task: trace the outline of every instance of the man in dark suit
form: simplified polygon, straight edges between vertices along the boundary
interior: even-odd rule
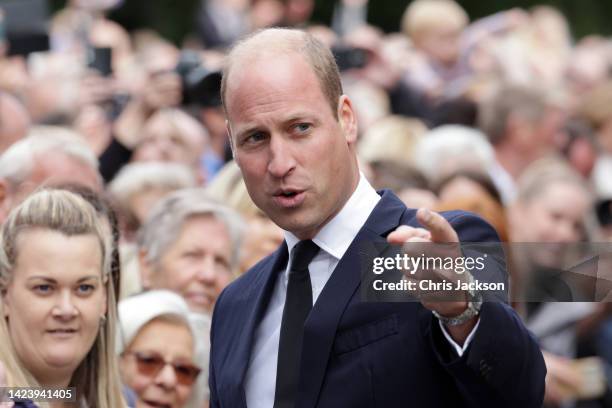
[[[501,302],[482,303],[470,292],[454,301],[388,303],[363,301],[359,293],[364,245],[386,242],[397,245],[406,242],[496,242],[498,236],[490,226],[473,215],[457,212],[441,215],[428,210],[410,210],[390,192],[376,193],[359,171],[355,150],[357,134],[356,120],[350,99],[342,93],[339,75],[330,51],[304,32],[270,28],[238,44],[230,54],[221,87],[233,152],[253,201],[285,232],[285,242],[280,248],[226,288],[216,303],[211,334],[210,389],[212,407],[539,407],[543,399],[545,368],[538,346],[511,309]],[[503,266],[492,258],[485,266],[493,272],[503,270]]]

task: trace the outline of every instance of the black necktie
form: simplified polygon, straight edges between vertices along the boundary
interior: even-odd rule
[[[312,290],[308,266],[320,249],[311,239],[297,243],[293,250],[293,257],[289,275],[285,305],[283,311],[279,345],[274,408],[293,408],[296,400],[302,342],[305,321],[312,307]]]

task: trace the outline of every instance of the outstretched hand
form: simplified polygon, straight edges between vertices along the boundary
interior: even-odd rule
[[[415,253],[414,249],[418,246],[426,256],[441,256],[442,251],[444,257],[461,257],[460,245],[436,246],[427,244],[445,244],[460,243],[457,233],[447,220],[439,213],[422,208],[417,211],[416,218],[423,227],[400,226],[394,231],[388,235],[387,240],[390,244],[404,245],[403,252],[409,255]],[[444,316],[453,317],[460,315],[468,307],[468,293],[459,293],[453,294],[452,300],[436,300],[426,294],[420,299],[423,306]],[[406,279],[419,281],[425,279],[433,281],[443,281],[450,282],[454,288],[461,277],[454,270],[442,269],[429,270],[421,272],[406,274]],[[462,325],[448,328],[453,338],[459,343],[463,342],[475,324],[478,319],[474,318]],[[426,244],[419,247],[418,243]]]

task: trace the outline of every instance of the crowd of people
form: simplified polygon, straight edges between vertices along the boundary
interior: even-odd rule
[[[224,288],[278,248],[286,238],[283,229],[253,197],[264,194],[243,178],[244,169],[233,160],[237,148],[228,136],[226,91],[234,84],[221,81],[228,51],[244,36],[264,28],[281,26],[301,29],[332,50],[356,121],[358,171],[377,190],[390,189],[408,208],[425,208],[435,212],[462,210],[475,213],[494,227],[501,241],[509,245],[510,302],[539,343],[547,368],[544,398],[545,407],[612,407],[612,311],[605,293],[587,294],[591,281],[570,287],[555,280],[565,254],[597,242],[600,269],[596,285],[606,282],[607,243],[612,242],[612,44],[609,39],[596,35],[574,40],[565,15],[551,6],[505,10],[474,22],[454,0],[414,0],[405,8],[398,32],[386,33],[366,21],[367,0],[339,0],[331,26],[310,23],[314,0],[202,0],[192,34],[178,47],[148,28],[131,33],[105,16],[119,1],[71,0],[49,20],[49,51],[13,56],[10,41],[0,39],[0,308],[0,384],[16,387],[75,387],[77,401],[88,407],[206,407],[209,403],[209,366],[211,321],[215,303]],[[100,70],[99,50],[111,50],[108,71]],[[334,84],[321,84],[326,97]]]

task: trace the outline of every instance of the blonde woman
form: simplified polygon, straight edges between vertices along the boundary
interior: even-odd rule
[[[93,207],[82,198],[66,190],[42,190],[33,194],[11,212],[3,226],[0,242],[0,355],[0,361],[5,367],[8,387],[74,387],[77,404],[64,404],[60,402],[42,403],[38,405],[51,407],[78,406],[92,408],[112,408],[125,406],[121,393],[115,350],[116,305],[112,279],[109,279],[111,254],[110,247],[110,235]]]

